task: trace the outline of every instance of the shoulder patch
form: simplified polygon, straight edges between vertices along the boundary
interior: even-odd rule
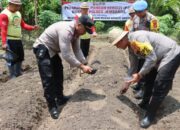
[[[159,24],[157,19],[152,19],[150,22],[150,28],[153,32],[153,30],[157,31],[159,27]]]
[[[133,41],[132,40],[131,45],[135,46],[138,50],[137,49],[137,54],[142,56],[145,57],[149,55],[153,50],[153,48],[150,43],[145,42]]]

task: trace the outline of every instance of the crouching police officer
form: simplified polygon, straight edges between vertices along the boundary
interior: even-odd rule
[[[58,22],[53,24],[46,29],[36,41],[33,46],[34,48],[34,52],[36,56],[40,75],[42,82],[42,83],[44,90],[44,95],[46,99],[51,116],[53,119],[57,119],[59,115],[58,106],[65,104],[68,100],[69,98],[63,95],[63,67],[61,59],[59,53],[61,53],[61,57],[65,59],[71,66],[80,68],[86,73],[90,73],[92,70],[92,68],[88,66],[84,65],[86,61],[84,57],[80,48],[79,41],[79,36],[84,34],[87,32],[91,34],[92,33],[91,28],[94,24],[92,20],[86,15],[82,15],[77,21],[65,22]],[[72,52],[73,49],[74,55]]]
[[[161,34],[156,33],[154,32],[142,31],[138,31],[130,33],[126,31],[120,31],[120,30],[110,36],[115,39],[112,44],[114,45],[118,48],[125,49],[129,47],[133,50],[133,54],[132,52],[133,57],[140,57],[145,59],[145,61],[142,67],[139,72],[133,74],[131,80],[127,81],[127,83],[134,83],[139,82],[142,77],[148,78],[148,79],[145,85],[146,86],[145,91],[142,102],[140,103],[142,108],[146,109],[146,113],[144,119],[140,122],[140,126],[144,128],[146,128],[151,125],[151,124],[155,117],[157,111],[160,105],[164,99],[167,95],[169,91],[172,87],[172,83],[174,78],[174,76],[180,64],[180,46],[173,40]],[[136,66],[139,64],[134,61],[134,65],[130,65],[132,66]]]

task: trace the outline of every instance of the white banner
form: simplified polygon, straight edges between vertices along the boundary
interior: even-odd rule
[[[89,13],[93,15],[94,19],[94,20],[109,21],[124,21],[128,19],[130,17],[128,13],[128,10],[131,5],[131,3],[123,2],[88,2],[89,7]],[[62,6],[62,12],[63,20],[70,20],[74,19],[75,14],[80,13],[80,6],[81,2],[73,2],[71,3],[67,3],[63,5]]]

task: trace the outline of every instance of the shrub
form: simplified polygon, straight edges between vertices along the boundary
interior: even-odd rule
[[[44,28],[46,28],[50,25],[60,20],[60,15],[49,10],[46,10],[41,13],[40,14],[38,17],[40,19],[38,21],[40,26]]]
[[[99,32],[103,31],[105,24],[104,22],[98,21],[95,23],[96,29],[96,31]]]
[[[174,27],[176,29],[179,31],[180,31],[180,21],[176,23]]]
[[[165,34],[168,35],[169,35],[172,30],[172,28],[174,23],[173,18],[173,16],[169,14],[168,14],[158,17],[160,26],[160,32]]]
[[[178,41],[179,44],[180,42],[180,22],[177,22],[174,26],[174,30],[172,34],[172,35],[176,41]]]

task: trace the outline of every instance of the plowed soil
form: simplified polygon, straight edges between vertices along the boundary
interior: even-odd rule
[[[43,91],[37,67],[35,58],[31,50],[25,50],[26,56],[23,66],[24,70],[23,75],[15,79],[8,80],[6,71],[5,70],[5,61],[0,60],[0,130],[140,130],[139,124],[139,120],[141,120],[145,112],[136,105],[141,101],[135,99],[131,87],[125,95],[120,95],[119,91],[123,83],[123,79],[126,74],[128,62],[126,51],[119,50],[109,44],[106,36],[100,36],[98,38],[93,40],[91,45],[91,53],[89,57],[89,65],[98,70],[96,74],[92,75],[85,74],[79,75],[79,69],[70,69],[69,65],[64,61],[64,73],[65,77],[64,86],[64,91],[65,95],[72,95],[71,98],[67,104],[61,108],[61,113],[59,119],[53,120],[49,115],[43,94]],[[179,69],[174,80],[173,88],[162,104],[160,109],[158,112],[156,122],[147,130],[179,130],[180,128],[180,71]]]

